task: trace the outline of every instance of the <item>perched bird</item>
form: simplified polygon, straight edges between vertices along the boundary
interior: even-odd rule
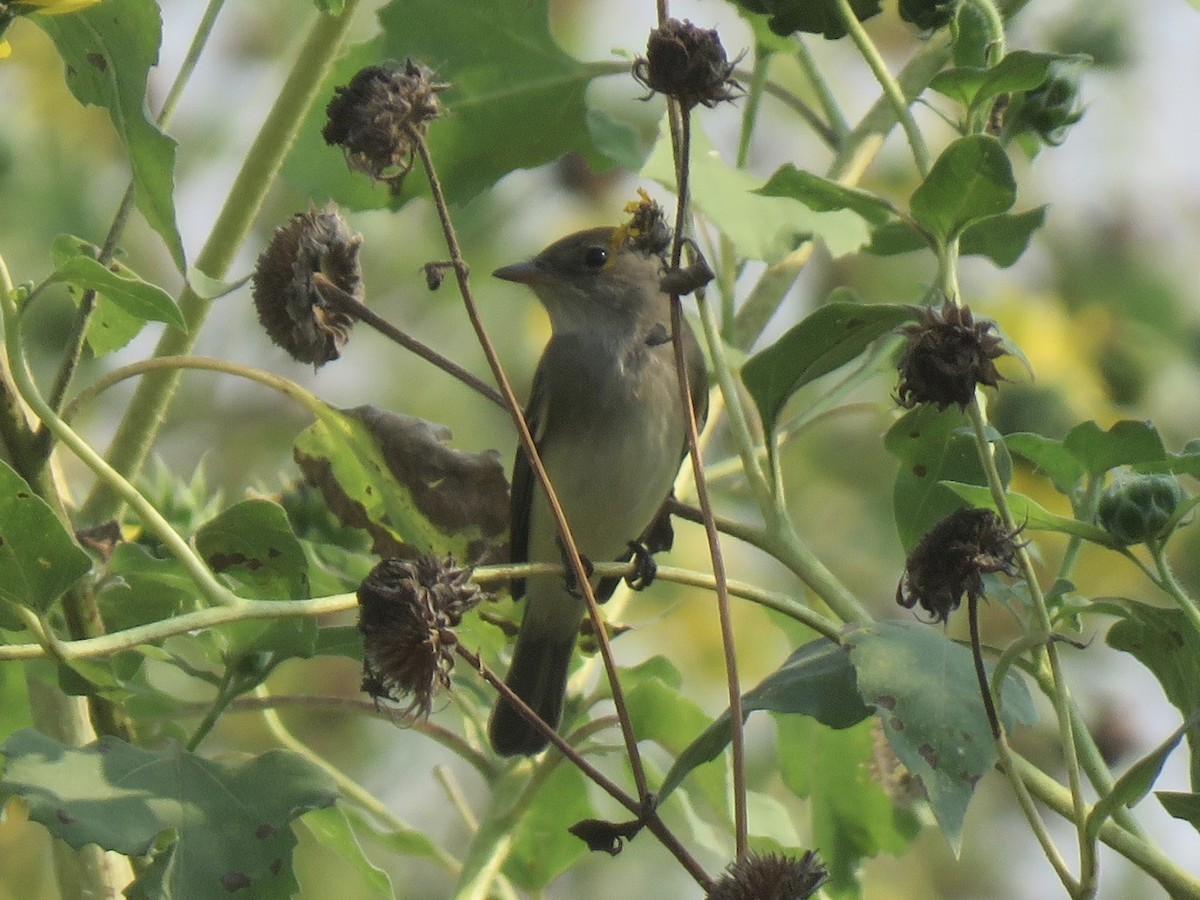
[[[555,242],[529,261],[497,269],[495,277],[528,285],[548,311],[552,334],[538,365],[525,415],[542,460],[581,554],[592,563],[629,558],[629,546],[652,525],[669,493],[686,449],[686,421],[680,398],[671,335],[670,297],[659,289],[663,259],[618,239],[616,228],[601,227],[573,234]],[[570,661],[586,606],[579,588],[560,575],[531,577],[513,584],[514,597],[525,596],[526,606],[506,684],[554,728],[560,720]],[[512,479],[510,534],[512,562],[564,562],[564,553],[548,502],[525,453],[518,447]],[[507,756],[536,754],[549,741],[502,697],[490,721],[490,740],[497,753]],[[698,419],[702,422],[708,400],[704,362],[693,332],[683,323],[688,379]],[[614,583],[592,578],[592,584],[610,592]]]

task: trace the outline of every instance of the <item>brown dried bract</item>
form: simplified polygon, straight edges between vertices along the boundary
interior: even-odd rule
[[[414,560],[385,559],[376,566],[359,587],[359,631],[363,638],[364,654],[362,689],[376,699],[408,704],[401,710],[404,715],[428,716],[436,689],[449,688],[457,639],[453,630],[483,596],[471,580],[471,569],[457,566],[452,557],[424,556]]]
[[[435,82],[430,70],[408,59],[402,64],[392,62],[360,69],[347,85],[336,88],[326,110],[328,120],[322,133],[327,144],[342,146],[349,166],[387,184],[393,193],[398,192],[405,176],[412,167],[414,153],[413,134],[424,134],[428,122],[441,115],[437,94],[449,86]]]
[[[732,76],[736,60],[730,64],[716,31],[703,29],[689,22],[670,18],[660,27],[650,31],[646,56],[636,59],[633,66],[633,77],[650,91],[646,98],[657,92],[673,97],[687,110],[701,104],[711,108],[719,102],[736,100],[742,93],[742,87]]]
[[[1015,540],[1017,533],[1007,530],[995,512],[985,509],[969,508],[958,510],[943,519],[926,534],[908,557],[904,574],[897,588],[896,602],[905,608],[922,607],[938,622],[945,622],[965,596],[978,600],[984,593],[983,574],[1001,572],[1011,576],[1017,574],[1017,551],[1021,545]]]
[[[921,403],[936,403],[941,410],[955,403],[963,410],[972,402],[977,384],[996,387],[1002,378],[993,361],[1006,353],[991,321],[976,322],[969,308],[946,300],[939,312],[930,306],[921,310],[918,322],[901,330],[907,339],[907,346],[898,367],[900,375],[898,398],[901,405],[909,409]]]
[[[828,873],[815,853],[809,850],[799,857],[771,853],[761,854],[751,851],[728,867],[724,875],[709,891],[706,900],[805,900],[813,895],[828,878]]]
[[[253,296],[260,322],[275,344],[283,348],[295,359],[318,367],[339,357],[355,319],[329,308],[314,284],[314,275],[320,273],[344,292],[362,301],[363,291],[359,254],[362,238],[348,227],[335,204],[330,203],[324,209],[298,213],[285,225],[277,229],[265,250],[260,254],[253,276]]]

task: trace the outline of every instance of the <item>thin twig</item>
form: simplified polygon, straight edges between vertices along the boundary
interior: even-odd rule
[[[468,267],[461,251],[445,197],[423,134],[410,127],[408,133],[425,170],[466,311],[518,432],[519,442],[547,499],[559,533],[564,552],[587,606],[602,657],[639,797],[644,804],[650,796],[647,778],[609,640],[591,582],[566,518],[543,464],[521,408],[478,312],[469,283]]]
[[[402,331],[390,322],[380,316],[354,296],[341,289],[322,273],[318,272],[313,275],[314,285],[323,300],[336,311],[350,316],[373,328],[394,342],[449,374],[501,408],[505,408],[504,399],[498,391],[458,364]]]
[[[726,668],[732,730],[731,742],[734,796],[735,846],[739,859],[748,851],[748,822],[745,772],[744,719],[726,571],[699,448],[699,430],[690,390],[683,337],[682,303],[679,294],[671,294],[671,311],[673,343],[678,387],[687,425],[688,449],[696,485],[697,499],[702,512],[716,587],[717,606]],[[672,140],[676,166],[677,202],[670,268],[680,268],[689,201],[689,179],[691,111],[681,107],[676,98],[669,98]],[[697,292],[698,301],[703,303],[702,290]]]
[[[591,764],[565,739],[552,728],[510,688],[481,661],[480,657],[458,644],[455,648],[457,655],[470,665],[510,704],[573,764],[586,776],[639,819],[664,845],[703,888],[710,888],[713,882],[700,865],[665,825],[652,806],[646,800],[630,796]]]

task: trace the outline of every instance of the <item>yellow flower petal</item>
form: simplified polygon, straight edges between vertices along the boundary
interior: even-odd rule
[[[12,52],[11,46],[7,40],[0,39],[0,60],[10,56]]]
[[[72,13],[96,4],[101,0],[20,0],[19,5],[25,7],[35,7],[28,12],[48,15],[59,15]]]

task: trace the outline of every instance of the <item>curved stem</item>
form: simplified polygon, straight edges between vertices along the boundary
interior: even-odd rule
[[[49,407],[38,391],[25,361],[19,333],[19,313],[6,294],[3,299],[4,338],[16,388],[46,427],[120,497],[131,506],[185,569],[198,588],[211,603],[229,606],[240,604],[242,600],[220,582],[192,548],[130,482],[114,469]]]
[[[900,86],[892,75],[877,48],[856,16],[848,0],[835,0],[837,10],[848,33],[875,76],[892,108],[897,120],[904,131],[914,157],[918,170],[922,177],[928,174],[931,165],[928,148],[920,131],[915,122]]]
[[[1149,546],[1150,552],[1160,577],[1160,586],[1174,600],[1197,634],[1200,635],[1200,608],[1184,589],[1175,576],[1166,556],[1165,547],[1165,542],[1157,542]]]
[[[319,14],[274,104],[246,156],[206,242],[195,261],[195,267],[211,278],[224,277],[261,207],[319,89],[338,56],[337,51],[362,0],[346,0],[340,16]],[[106,454],[112,468],[132,478],[139,471],[157,435],[178,383],[178,373],[167,371],[143,380],[138,386]],[[181,293],[179,305],[187,327],[186,333],[167,328],[153,354],[159,358],[189,353],[212,305],[188,286]],[[113,518],[126,499],[108,481],[99,481],[81,509],[80,520],[85,523]]]
[[[850,127],[828,81],[820,71],[803,36],[798,34],[795,38],[796,51],[795,57],[810,85],[816,94],[822,109],[829,122],[835,140],[830,145],[840,149],[845,139],[850,132]]]
[[[272,699],[266,686],[260,685],[255,690],[255,699],[265,704],[259,711],[264,724],[277,742],[283,747],[301,756],[307,761],[327,774],[334,782],[341,793],[351,801],[369,813],[385,826],[395,831],[410,832],[414,829],[394,814],[372,794],[357,782],[292,734],[283,723],[275,708],[266,704]],[[460,863],[436,842],[430,842],[436,849],[436,860],[448,871],[455,875],[461,867]]]

